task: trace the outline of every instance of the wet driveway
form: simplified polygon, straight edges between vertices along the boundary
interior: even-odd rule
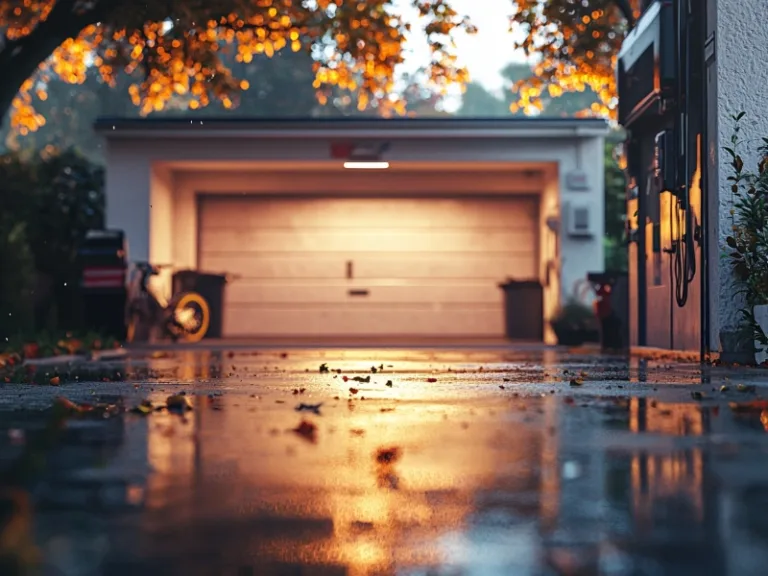
[[[768,395],[768,382],[759,371],[715,369],[540,351],[240,351],[232,352],[164,352],[85,370],[38,368],[37,384],[0,384],[0,463],[5,485],[0,494],[0,574],[91,575],[317,575],[487,576],[564,575],[763,575],[768,571],[768,416],[761,398]]]

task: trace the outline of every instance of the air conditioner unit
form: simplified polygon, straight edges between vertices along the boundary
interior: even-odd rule
[[[582,204],[568,204],[567,227],[566,229],[568,236],[573,237],[586,238],[590,238],[594,236],[592,221],[592,212],[589,206]]]
[[[666,112],[665,102],[674,97],[678,79],[674,7],[672,0],[656,0],[642,15],[634,28],[624,40],[618,57],[617,82],[619,96],[618,111],[619,124],[629,128],[648,113],[657,116]]]

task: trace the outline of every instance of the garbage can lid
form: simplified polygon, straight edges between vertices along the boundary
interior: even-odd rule
[[[517,280],[509,278],[504,282],[503,282],[498,285],[500,288],[517,287],[541,287],[541,283],[537,280]]]

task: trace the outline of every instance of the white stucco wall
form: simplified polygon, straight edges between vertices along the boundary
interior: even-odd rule
[[[180,267],[196,267],[197,241],[197,193],[249,193],[290,191],[315,193],[372,190],[377,186],[348,183],[337,188],[301,172],[261,173],[244,168],[231,170],[225,179],[205,167],[211,161],[252,162],[275,160],[328,161],[328,139],[281,140],[258,138],[223,138],[199,136],[184,138],[110,137],[108,132],[107,227],[126,231],[131,259],[173,264]],[[402,184],[393,183],[389,189],[405,192],[407,187],[439,193],[441,189],[468,192],[534,192],[542,195],[542,220],[575,202],[589,208],[593,235],[587,239],[568,237],[564,215],[558,239],[542,231],[542,248],[549,252],[559,251],[559,298],[548,298],[545,307],[550,310],[569,296],[577,280],[584,279],[586,272],[602,272],[604,264],[604,190],[603,137],[590,135],[581,137],[462,139],[405,139],[393,141],[386,157],[391,162],[441,162],[450,173],[457,162],[515,163],[544,168],[545,178],[522,184],[520,174],[507,176],[511,181],[505,182],[503,177],[467,172],[463,178],[445,175],[438,171],[415,178],[404,173]],[[566,174],[577,169],[586,173],[589,190],[571,192],[566,185]],[[173,163],[185,162],[184,169]]]
[[[732,229],[730,210],[734,203],[727,178],[731,173],[728,155],[721,153],[722,147],[729,145],[734,125],[732,117],[742,111],[747,113],[742,121],[741,138],[749,142],[742,149],[742,156],[748,169],[756,170],[756,159],[755,148],[762,137],[768,137],[768,27],[765,22],[768,17],[768,0],[718,0],[716,38],[717,98],[719,150],[710,150],[710,156],[717,154],[718,173],[719,251],[712,250],[712,257],[719,257],[725,250],[725,239]],[[713,287],[713,292],[718,294],[717,312],[712,319],[712,334],[718,334],[722,331],[732,330],[738,325],[741,302],[736,296],[727,263],[721,259],[717,283]]]

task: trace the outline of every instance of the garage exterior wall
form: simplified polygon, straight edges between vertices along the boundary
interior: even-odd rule
[[[711,249],[710,278],[711,294],[709,304],[711,312],[710,331],[710,344],[715,352],[721,346],[733,346],[737,338],[731,338],[731,343],[719,341],[722,333],[737,333],[741,321],[740,310],[744,305],[743,298],[737,294],[727,263],[717,256],[728,251],[725,239],[731,231],[734,197],[730,191],[731,183],[727,179],[732,173],[728,155],[721,152],[724,147],[729,146],[734,127],[733,116],[745,111],[739,137],[745,144],[740,151],[747,170],[754,171],[757,165],[757,146],[763,137],[768,137],[768,116],[765,112],[767,102],[766,91],[768,84],[768,27],[764,24],[768,8],[764,0],[716,0],[714,10],[710,4],[709,14],[715,17],[714,34],[716,82],[708,97],[714,100],[716,115],[710,127],[711,133],[718,135],[710,144],[708,161],[715,185],[710,188],[710,215],[713,226],[709,229]],[[735,351],[722,349],[725,353]]]
[[[247,161],[295,159],[328,161],[328,141],[234,141],[230,139],[160,139],[152,141],[143,139],[112,139],[108,145],[107,199],[107,226],[127,231],[131,258],[137,260],[150,258],[151,220],[155,230],[172,230],[177,244],[172,250],[176,264],[194,264],[196,219],[194,192],[214,192],[200,182],[193,184],[182,182],[175,194],[173,216],[162,208],[168,205],[169,189],[160,185],[160,177],[152,172],[154,165],[176,161],[203,162],[214,160]],[[569,139],[519,139],[508,141],[477,139],[400,141],[393,144],[387,157],[390,162],[404,161],[463,162],[520,162],[536,164],[551,164],[555,169],[560,209],[574,201],[589,207],[594,234],[592,238],[574,239],[561,232],[561,258],[562,290],[567,296],[577,279],[583,278],[586,271],[599,271],[603,269],[604,206],[603,137],[586,137]],[[587,174],[591,191],[568,192],[565,178],[567,173],[578,168]],[[553,210],[555,203],[553,188],[550,183],[549,204]],[[150,217],[150,210],[154,210],[155,202],[163,213]],[[249,185],[252,190],[258,189],[258,180]]]

